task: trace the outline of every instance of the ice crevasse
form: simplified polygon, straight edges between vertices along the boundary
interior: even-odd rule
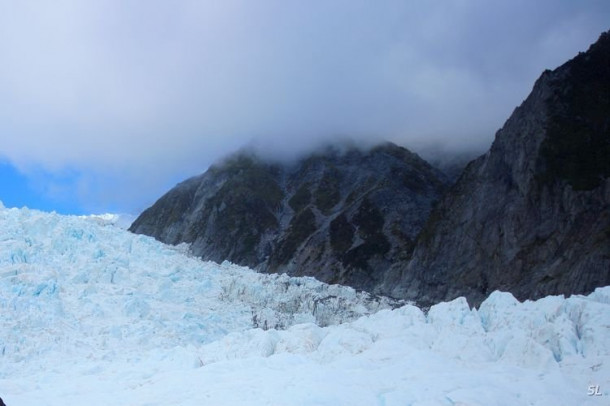
[[[291,278],[284,275],[262,275],[230,263],[217,264],[190,257],[186,246],[169,247],[147,237],[133,235],[115,225],[117,218],[64,216],[25,209],[8,209],[0,205],[0,395],[8,405],[49,404],[184,404],[372,405],[605,404],[610,398],[610,287],[599,288],[590,295],[556,296],[520,303],[510,293],[495,292],[477,309],[471,309],[463,298],[435,305],[425,312],[414,306],[306,278]]]

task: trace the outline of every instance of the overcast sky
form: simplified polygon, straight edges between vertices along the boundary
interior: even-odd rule
[[[136,213],[145,208],[176,182],[205,170],[214,161],[248,143],[280,155],[291,155],[339,135],[369,143],[387,139],[416,150],[432,142],[450,150],[489,147],[496,131],[526,96],[543,69],[556,67],[585,49],[610,27],[610,1],[606,0],[438,0],[357,0],[127,1],[18,1],[0,0],[0,173],[3,177],[0,200],[16,205],[30,205],[66,212],[117,211]],[[31,203],[30,194],[45,203]]]

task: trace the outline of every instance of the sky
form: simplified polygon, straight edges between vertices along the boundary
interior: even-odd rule
[[[323,143],[346,137],[367,145],[389,140],[416,151],[433,146],[446,151],[485,150],[513,109],[523,101],[543,69],[553,69],[585,49],[610,27],[610,2],[606,0],[448,0],[444,1],[400,0],[283,0],[163,1],[159,0],[19,1],[0,0],[0,199],[6,207],[21,206],[69,214],[112,212],[138,214],[178,182],[206,170],[211,163],[248,144],[273,156],[295,157]]]

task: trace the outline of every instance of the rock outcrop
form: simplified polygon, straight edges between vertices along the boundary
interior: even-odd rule
[[[529,96],[498,132],[489,152],[470,163],[454,186],[435,209],[418,239],[412,261],[406,266],[398,264],[388,273],[384,291],[428,304],[465,295],[475,305],[495,290],[511,291],[518,299],[535,299],[545,295],[583,293],[610,283],[610,33],[605,33],[590,49],[553,71],[545,71],[538,80]]]
[[[555,70],[544,72],[525,101],[518,107],[497,134],[489,152],[470,162],[454,185],[451,179],[405,149],[389,144],[364,152],[352,148],[342,152],[330,149],[291,165],[267,163],[252,155],[242,153],[175,187],[136,220],[130,231],[151,235],[169,244],[190,243],[195,254],[216,261],[227,260],[263,271],[313,276],[325,282],[345,284],[380,294],[414,300],[424,305],[465,296],[475,306],[494,290],[510,291],[520,300],[555,294],[587,293],[599,286],[610,285],[610,33],[605,33],[591,48]]]
[[[278,272],[296,276],[313,276],[324,282],[345,284],[357,288],[371,291],[382,282],[385,270],[394,264],[408,262],[416,239],[434,205],[446,190],[449,182],[443,174],[406,149],[388,143],[367,151],[351,148],[341,149],[330,147],[292,164],[267,162],[250,153],[241,152],[212,167],[205,173],[179,184],[141,214],[131,227],[130,231],[150,235],[169,244],[189,243],[194,254],[203,258],[220,262],[226,260],[265,272]]]

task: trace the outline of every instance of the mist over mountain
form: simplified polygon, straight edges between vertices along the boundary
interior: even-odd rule
[[[458,149],[448,149],[438,144],[430,144],[417,149],[417,153],[432,166],[439,170],[453,183],[458,179],[469,162],[470,162],[486,152],[483,148],[474,148],[469,146]]]
[[[176,186],[140,215],[129,229],[172,244],[189,243],[194,254],[215,261],[229,260],[262,271],[314,276],[324,282],[345,284],[368,291],[429,304],[464,296],[473,304],[478,304],[495,289],[511,291],[518,299],[531,299],[550,294],[586,293],[610,283],[610,34],[604,33],[591,48],[553,71],[544,72],[523,104],[517,108],[498,132],[491,149],[465,166],[471,155],[447,155],[440,149],[427,151],[434,167],[414,153],[393,144],[383,144],[368,150],[354,147],[329,147],[299,159],[272,162],[245,151]]]
[[[298,160],[271,163],[251,152],[243,151],[210,168],[206,173],[183,182],[167,193],[137,219],[129,229],[134,232],[150,235],[166,243],[189,243],[194,254],[210,260],[221,262],[227,260],[266,272],[313,276],[325,282],[346,284],[361,289],[369,290],[380,283],[383,275],[379,270],[408,260],[416,238],[434,205],[449,185],[448,177],[409,151],[389,142],[368,150],[349,144],[329,146]]]

